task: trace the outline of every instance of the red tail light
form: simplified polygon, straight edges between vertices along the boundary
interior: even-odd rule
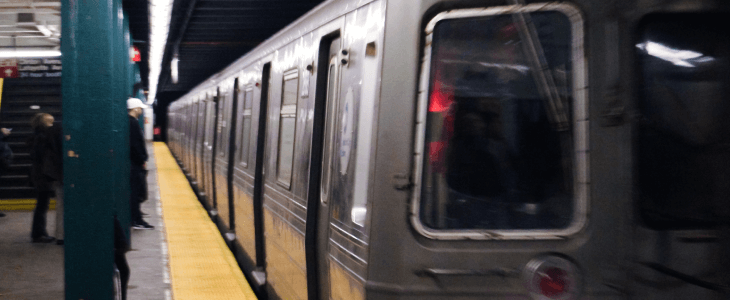
[[[526,287],[533,299],[548,300],[571,300],[578,299],[581,289],[581,276],[578,267],[572,262],[564,257],[553,255],[547,255],[532,259],[525,267],[523,274],[523,278]]]

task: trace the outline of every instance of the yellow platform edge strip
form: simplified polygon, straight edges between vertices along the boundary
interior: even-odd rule
[[[37,199],[0,199],[0,211],[31,211],[35,209]],[[56,203],[55,199],[51,199],[49,203],[49,210],[55,210]]]
[[[205,210],[199,202],[166,145],[162,142],[154,142],[154,149],[157,166],[158,180],[165,232],[167,240],[173,299],[178,300],[203,299],[257,299],[250,286],[243,275],[233,255]]]

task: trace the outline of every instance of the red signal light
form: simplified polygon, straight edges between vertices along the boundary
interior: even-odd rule
[[[540,289],[542,294],[548,297],[553,298],[557,297],[561,294],[565,292],[567,283],[565,278],[567,274],[564,270],[557,268],[548,268],[544,274],[537,275],[541,277],[539,283]]]
[[[533,299],[546,300],[575,300],[580,298],[580,293],[582,285],[582,276],[579,268],[573,261],[566,257],[561,255],[541,255],[534,258],[528,262],[523,270],[523,279],[527,290]]]
[[[133,62],[140,62],[141,60],[141,54],[137,46],[132,46],[132,48],[130,51],[130,57]]]

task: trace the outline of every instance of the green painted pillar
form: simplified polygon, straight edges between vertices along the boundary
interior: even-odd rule
[[[131,227],[129,197],[129,174],[130,170],[129,161],[129,133],[126,101],[129,97],[131,88],[128,75],[131,71],[131,61],[129,57],[129,44],[131,40],[129,30],[128,20],[125,13],[123,15],[121,0],[114,0],[113,3],[115,12],[114,17],[115,24],[113,46],[115,70],[115,89],[114,93],[119,101],[113,101],[112,104],[116,113],[110,121],[114,122],[115,127],[125,133],[123,138],[120,138],[114,141],[115,149],[119,149],[118,154],[115,158],[114,162],[118,177],[115,181],[115,214],[119,220],[126,235],[127,241],[131,244],[131,238],[130,229]]]
[[[113,216],[120,211],[120,201],[128,201],[128,173],[118,167],[129,161],[128,148],[128,130],[125,125],[126,105],[117,79],[118,73],[114,45],[118,44],[120,26],[116,25],[121,10],[119,0],[98,0],[92,1],[62,0],[62,48],[64,69],[62,83],[64,125],[64,135],[65,243],[65,300],[99,300],[113,299]]]

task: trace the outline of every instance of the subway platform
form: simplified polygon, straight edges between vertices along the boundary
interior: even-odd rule
[[[132,250],[126,254],[131,272],[128,289],[128,300],[245,299],[257,299],[243,275],[232,254],[212,221],[197,199],[184,175],[164,143],[149,143],[148,180],[149,198],[142,205],[145,220],[156,228],[152,230],[132,230]],[[0,218],[0,300],[53,300],[64,299],[64,247],[54,243],[46,244],[31,243],[30,234],[33,200],[21,199],[1,199],[0,210],[7,215]],[[51,235],[55,227],[55,211],[49,210],[47,217],[47,229]]]

